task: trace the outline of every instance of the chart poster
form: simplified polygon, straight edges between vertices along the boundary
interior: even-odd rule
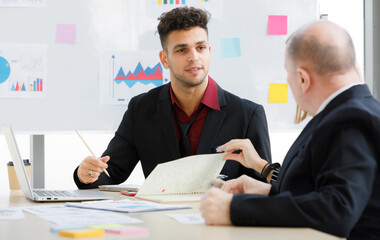
[[[142,93],[147,92],[152,89],[163,85],[169,82],[169,71],[163,68],[158,55],[157,51],[109,51],[101,53],[100,59],[99,82],[99,87],[100,105],[126,105],[132,97]]]
[[[46,5],[47,0],[0,0],[0,7],[46,7],[47,3]]]
[[[162,13],[169,11],[177,7],[190,6],[206,10],[211,13],[211,18],[222,18],[223,10],[223,0],[148,0],[146,4],[147,4],[147,15],[150,17],[155,18],[159,17]]]
[[[0,44],[0,98],[46,98],[47,88],[47,49],[46,45],[34,44]]]

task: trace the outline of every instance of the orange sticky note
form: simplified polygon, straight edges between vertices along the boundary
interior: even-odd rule
[[[270,85],[269,83],[269,89],[268,102],[271,103],[287,103],[288,101],[288,84],[271,83]]]

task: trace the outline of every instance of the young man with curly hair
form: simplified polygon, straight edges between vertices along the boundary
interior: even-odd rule
[[[120,125],[106,150],[101,158],[89,157],[85,158],[74,173],[74,180],[79,188],[94,188],[102,184],[118,184],[124,182],[129,176],[138,162],[141,161],[144,175],[148,176],[157,164],[166,162],[190,155],[211,153],[215,151],[216,147],[234,138],[249,138],[262,158],[271,161],[270,147],[267,123],[263,107],[250,101],[242,99],[220,88],[217,84],[208,74],[209,69],[211,48],[208,41],[208,31],[207,26],[210,16],[208,12],[190,7],[181,7],[162,14],[159,20],[158,30],[163,50],[158,53],[163,67],[170,70],[170,76],[171,82],[155,89],[132,98]],[[244,174],[260,179],[260,174],[234,161],[227,161],[221,173],[231,178],[236,178]],[[103,173],[103,169],[107,169],[110,174],[109,178]]]

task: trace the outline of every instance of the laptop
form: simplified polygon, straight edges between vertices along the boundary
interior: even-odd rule
[[[34,201],[42,202],[59,201],[75,201],[94,200],[111,199],[114,198],[102,192],[95,190],[52,190],[36,189],[32,189],[27,175],[26,170],[17,145],[11,126],[7,125],[2,125],[2,130],[5,136],[11,156],[15,170],[22,192],[30,199]]]

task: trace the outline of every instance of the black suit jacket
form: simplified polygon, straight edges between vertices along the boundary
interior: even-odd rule
[[[305,128],[290,149],[285,158],[276,183],[273,184],[269,197],[246,194],[234,195],[231,205],[231,219],[234,224],[241,225],[277,226],[298,227],[311,227],[335,235],[352,239],[375,239],[380,237],[380,180],[379,175],[380,143],[380,104],[371,95],[366,85],[357,85],[343,92],[330,102],[323,111],[316,115]]]
[[[124,182],[129,176],[137,163],[141,161],[144,177],[148,176],[157,164],[166,162],[180,158],[180,153],[176,135],[170,96],[170,85],[166,84],[131,99],[127,110],[120,125],[103,156],[108,155],[110,159],[107,170],[111,176],[109,179],[103,172],[97,181],[92,184],[87,185],[80,182],[77,176],[77,168],[74,173],[74,180],[79,188],[94,188],[102,184],[118,184]],[[270,145],[266,117],[263,107],[250,101],[242,99],[222,89],[217,87],[220,111],[209,108],[198,146],[197,154],[214,153],[216,147],[236,138],[249,138],[255,146],[261,157],[271,162]],[[221,173],[226,175],[230,178],[235,178],[245,174],[260,179],[260,175],[254,171],[246,168],[234,161],[227,161]]]

